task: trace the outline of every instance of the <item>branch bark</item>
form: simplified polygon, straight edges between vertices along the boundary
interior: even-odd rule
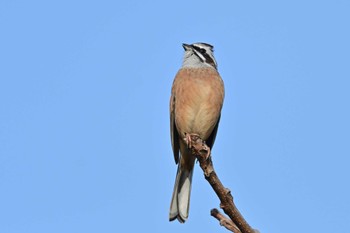
[[[186,141],[193,154],[197,159],[204,173],[206,179],[212,187],[215,192],[220,200],[220,208],[223,208],[224,213],[228,215],[232,222],[239,231],[233,227],[233,229],[230,225],[230,229],[226,227],[226,221],[220,221],[223,220],[221,217],[217,218],[219,215],[216,214],[216,218],[221,222],[219,223],[225,223],[225,227],[230,230],[232,229],[234,233],[258,233],[259,231],[253,229],[247,222],[243,217],[233,202],[233,198],[230,190],[224,187],[217,175],[214,169],[210,154],[210,149],[200,137],[196,134],[192,134],[187,136]]]

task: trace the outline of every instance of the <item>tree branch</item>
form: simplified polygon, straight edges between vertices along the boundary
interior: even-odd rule
[[[232,221],[233,225],[240,230],[239,231],[233,230],[233,232],[238,233],[255,233],[260,232],[250,227],[250,226],[243,217],[233,202],[233,198],[230,190],[224,187],[215,172],[211,158],[210,154],[210,149],[200,137],[196,134],[191,134],[186,136],[185,140],[188,146],[192,151],[193,155],[198,159],[200,166],[204,172],[205,178],[210,184],[221,201],[220,206],[229,217]],[[229,228],[225,226],[228,224],[226,220],[222,221],[221,216],[216,214],[216,218],[229,230],[234,229],[231,227]]]

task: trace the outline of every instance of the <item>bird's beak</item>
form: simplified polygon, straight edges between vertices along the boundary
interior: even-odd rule
[[[183,43],[182,45],[185,51],[187,51],[191,49],[191,45],[190,45]]]

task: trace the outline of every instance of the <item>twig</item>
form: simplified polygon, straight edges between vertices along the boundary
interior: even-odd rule
[[[224,187],[215,172],[211,158],[210,153],[210,149],[200,137],[196,134],[192,134],[187,136],[187,140],[190,136],[190,143],[188,144],[194,155],[198,159],[200,166],[204,172],[205,178],[210,184],[221,201],[220,206],[229,217],[237,228],[239,229],[241,233],[254,233],[259,232],[251,228],[234,204],[232,195],[230,190]]]
[[[215,207],[214,209],[211,210],[211,216],[212,216],[218,220],[219,220],[221,226],[223,226],[230,231],[236,233],[241,233],[241,232],[238,227],[234,224],[232,220],[229,219],[218,211]]]

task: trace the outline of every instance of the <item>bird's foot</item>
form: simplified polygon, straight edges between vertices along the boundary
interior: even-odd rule
[[[191,149],[193,145],[193,144],[196,139],[195,137],[197,136],[199,139],[199,135],[195,134],[187,133],[185,133],[184,141],[186,142],[188,148]]]
[[[190,133],[185,133],[184,141],[186,142],[188,148],[190,149],[194,149],[200,152],[201,154],[205,159],[206,161],[210,156],[211,152],[210,147],[206,145],[205,141],[202,140],[198,134]]]
[[[203,140],[202,149],[200,151],[201,154],[205,154],[204,157],[205,155],[205,160],[209,160],[207,159],[209,158],[211,154],[211,150],[209,146],[208,147],[204,141]]]

